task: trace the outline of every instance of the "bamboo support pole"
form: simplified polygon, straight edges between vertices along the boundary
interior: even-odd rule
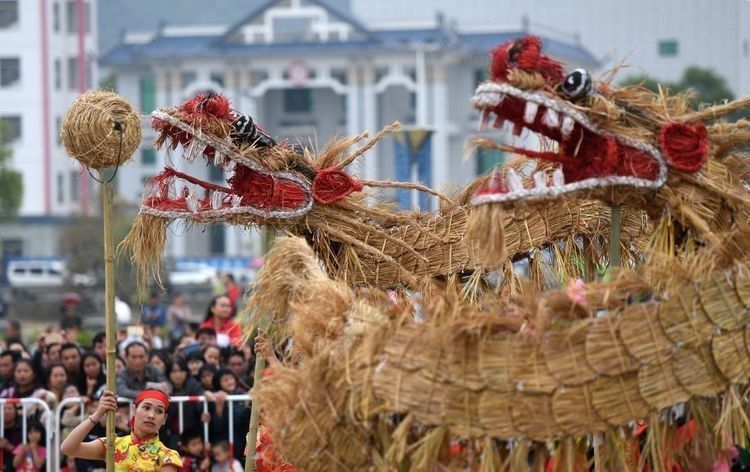
[[[256,468],[255,449],[259,427],[260,415],[260,408],[253,395],[251,414],[246,444],[247,444],[247,453],[245,467],[245,472],[255,472]],[[256,361],[254,371],[253,391],[257,391],[261,384],[263,372],[266,367],[266,359],[263,357],[256,357]],[[269,322],[268,318],[264,318],[259,325],[259,333],[265,332],[268,328]]]
[[[610,223],[609,246],[609,267],[613,268],[621,266],[621,225],[622,207],[619,205],[614,205],[610,207]]]
[[[106,389],[116,393],[116,373],[115,369],[116,349],[116,318],[114,310],[115,295],[114,290],[115,275],[114,270],[114,252],[112,230],[112,187],[110,183],[106,183],[104,172],[100,170],[100,180],[105,182],[102,186],[102,206],[104,237],[105,285],[105,328],[106,350]],[[115,428],[115,412],[108,412],[106,419],[106,435],[108,443],[106,454],[106,472],[114,472],[114,449],[116,437]]]

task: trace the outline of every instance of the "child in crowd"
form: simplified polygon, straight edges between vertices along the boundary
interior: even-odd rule
[[[210,364],[205,364],[200,368],[199,372],[198,379],[203,388],[208,391],[213,391],[214,385],[214,379],[215,375],[218,370],[216,367]]]
[[[211,472],[244,472],[241,464],[238,460],[231,456],[229,445],[227,441],[220,441],[212,446],[213,460],[214,464],[211,469]]]
[[[188,429],[182,434],[181,442],[183,466],[179,472],[209,472],[211,465],[211,460],[208,454],[200,431],[193,429]]]
[[[200,370],[205,363],[202,353],[198,352],[193,352],[187,356],[187,362],[190,373],[196,380],[200,380],[199,374]]]
[[[14,449],[13,470],[21,472],[41,472],[44,468],[47,455],[46,448],[42,445],[46,443],[44,437],[45,431],[41,424],[35,421],[30,421],[27,426],[27,444],[20,444]]]

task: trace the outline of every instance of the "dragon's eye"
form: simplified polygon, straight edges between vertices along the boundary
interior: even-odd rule
[[[591,80],[587,71],[579,68],[574,70],[569,74],[567,76],[560,87],[562,93],[570,99],[578,99],[587,97],[593,92],[593,86]]]

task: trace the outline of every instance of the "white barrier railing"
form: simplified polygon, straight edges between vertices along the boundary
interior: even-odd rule
[[[86,418],[85,406],[92,401],[89,397],[69,397],[63,399],[57,406],[55,409],[54,436],[56,439],[54,452],[55,452],[53,460],[55,460],[56,470],[61,470],[61,461],[62,455],[60,448],[62,440],[61,429],[62,416],[64,408],[71,404],[78,403],[79,405],[79,419],[80,423],[84,422]],[[118,398],[118,404],[132,404],[132,400],[125,398]]]
[[[61,422],[63,409],[74,402],[80,404],[80,422],[84,421],[87,415],[85,413],[85,405],[92,401],[87,397],[70,397],[62,400],[55,409],[54,436],[56,438],[55,445],[55,450],[56,470],[60,470],[61,466],[61,454],[60,449],[61,439]],[[208,404],[209,400],[203,395],[199,396],[176,396],[170,397],[170,404],[178,404],[178,431],[181,436],[184,431],[184,403],[197,403],[199,402],[203,404],[203,414],[208,413]],[[234,402],[245,402],[251,400],[251,396],[247,394],[241,395],[227,395],[226,402],[228,409],[228,439],[231,457],[234,455],[234,412],[232,407]],[[203,435],[204,443],[208,443],[209,439],[209,422],[203,422]],[[132,400],[118,397],[118,403],[123,404],[132,404]],[[48,434],[47,441],[49,446],[50,439]],[[2,424],[2,418],[0,415],[0,424]],[[48,466],[52,463],[48,460]],[[52,429],[50,424],[48,430]],[[50,423],[52,419],[47,419]],[[48,471],[53,470],[48,467]]]
[[[240,395],[227,395],[226,400],[228,412],[228,440],[230,452],[230,457],[234,457],[234,414],[233,403],[250,401],[252,397],[248,394]],[[179,415],[178,429],[181,436],[184,431],[183,405],[186,403],[196,403],[201,402],[203,405],[203,414],[208,413],[208,399],[202,395],[200,396],[176,396],[170,397],[170,403],[177,403]],[[209,439],[209,426],[208,422],[203,422],[203,435],[204,443],[208,443]]]
[[[27,444],[27,424],[28,420],[27,411],[27,405],[32,404],[40,406],[46,415],[46,420],[44,421],[45,433],[45,444],[47,455],[45,459],[45,465],[48,472],[60,469],[53,469],[52,459],[50,461],[52,438],[52,434],[49,433],[52,431],[52,413],[48,405],[43,400],[36,398],[0,398],[0,438],[4,438],[5,431],[5,419],[4,404],[21,404],[22,438],[22,444]],[[2,463],[4,451],[0,451],[0,470],[4,464]]]

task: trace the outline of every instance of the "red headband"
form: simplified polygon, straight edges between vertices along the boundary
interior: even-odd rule
[[[138,405],[142,401],[146,399],[153,399],[162,402],[166,408],[170,407],[169,406],[169,397],[163,392],[159,390],[153,389],[148,389],[140,392],[137,396],[135,400],[135,405]]]

